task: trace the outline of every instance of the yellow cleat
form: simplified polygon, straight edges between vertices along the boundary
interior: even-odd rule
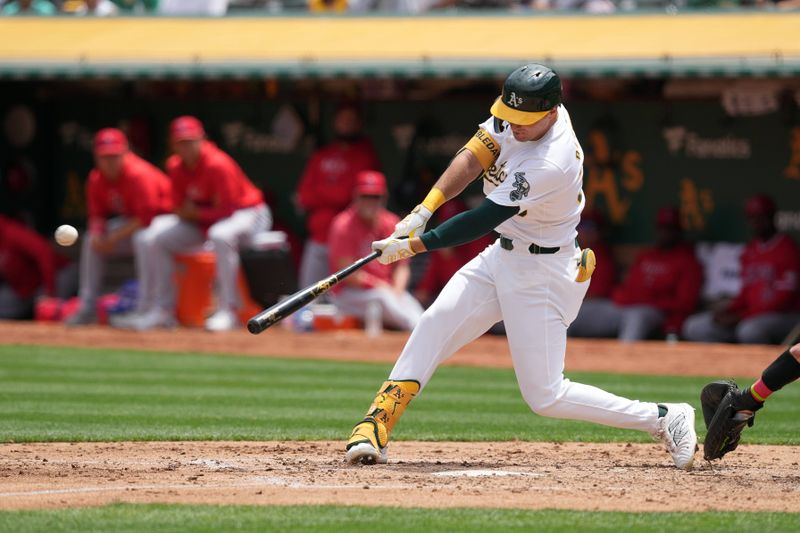
[[[380,446],[379,441],[388,444],[385,427],[373,419],[368,418],[355,426],[346,447],[346,461],[351,464],[361,463],[367,465],[379,463],[384,464],[388,462],[387,446]],[[383,437],[381,440],[381,433]]]
[[[419,391],[420,385],[417,381],[410,380],[406,381],[386,381],[378,392],[364,419],[355,426],[346,446],[346,462],[353,464],[385,464],[388,460],[387,448],[390,434],[408,404]]]

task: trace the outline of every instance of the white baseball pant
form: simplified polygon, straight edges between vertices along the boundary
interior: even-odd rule
[[[437,366],[463,346],[481,335],[500,319],[504,321],[517,380],[523,397],[533,411],[544,416],[588,421],[615,427],[653,432],[657,426],[658,409],[656,404],[622,398],[595,387],[573,382],[563,377],[567,327],[576,316],[590,282],[574,282],[580,251],[577,247],[564,247],[556,254],[530,254],[526,247],[518,243],[512,251],[502,249],[497,241],[462,268],[448,283],[430,308],[426,310],[410,337],[389,378],[393,380],[418,380],[423,389]]]
[[[309,239],[305,245],[301,259],[298,278],[299,286],[304,288],[314,284],[331,274],[329,263],[329,249],[327,245]]]
[[[90,243],[91,239],[87,234],[86,238],[82,238],[79,271],[79,287],[80,309],[85,310],[94,310],[99,296],[108,256],[99,253],[93,249]],[[109,257],[124,257],[133,255],[137,277],[140,288],[144,282],[143,277],[147,275],[147,269],[142,248],[142,240],[145,229],[139,229],[132,234],[131,238],[119,241]],[[126,225],[130,221],[125,217],[116,217],[108,220],[106,224],[106,235]]]
[[[142,292],[149,301],[147,310],[155,306],[172,314],[175,309],[175,288],[173,283],[174,255],[189,251],[207,241],[198,225],[181,220],[177,215],[171,214],[156,217],[144,234],[143,239],[150,275],[148,279],[149,285],[143,288]],[[239,247],[245,239],[259,232],[268,230],[272,224],[271,212],[264,203],[254,207],[235,211],[230,217],[220,220],[211,226],[208,231],[208,240],[212,245],[216,258],[216,280],[219,292],[219,307],[234,310],[241,307],[241,301],[237,285],[237,278],[239,270]]]
[[[409,331],[413,329],[419,321],[424,310],[419,302],[407,291],[399,294],[388,288],[361,289],[348,287],[344,287],[340,292],[332,294],[331,300],[341,312],[357,317],[363,321],[366,315],[368,304],[373,301],[380,302],[383,324],[391,328]]]

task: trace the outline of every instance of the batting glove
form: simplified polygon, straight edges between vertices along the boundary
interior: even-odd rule
[[[417,236],[425,231],[426,225],[433,213],[427,208],[420,204],[415,207],[403,220],[396,224],[394,232],[389,236],[394,238],[407,237],[412,237]]]
[[[381,240],[372,242],[371,248],[375,251],[381,251],[381,255],[377,258],[380,263],[387,265],[400,260],[414,256],[415,252],[411,249],[409,239],[405,238],[401,239],[391,237]]]

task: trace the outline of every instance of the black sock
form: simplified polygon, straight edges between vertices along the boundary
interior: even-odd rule
[[[762,372],[762,381],[770,390],[774,392],[780,389],[785,385],[794,381],[800,378],[800,364],[790,352],[786,350]]]

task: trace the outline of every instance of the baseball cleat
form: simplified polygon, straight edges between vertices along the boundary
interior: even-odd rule
[[[653,435],[664,443],[672,456],[675,466],[684,470],[692,470],[694,455],[697,450],[697,438],[695,430],[695,410],[688,404],[682,403],[680,404],[658,404],[667,409],[667,414],[659,419],[657,429]]]
[[[239,319],[234,311],[227,309],[220,309],[208,318],[205,323],[205,328],[209,331],[216,332],[233,330],[241,327]]]
[[[155,308],[130,319],[127,324],[127,328],[139,331],[144,331],[159,328],[174,328],[177,324],[176,320],[173,314],[165,310],[159,308]]]
[[[367,465],[377,464],[386,464],[388,461],[387,447],[381,447],[378,443],[378,435],[381,429],[380,424],[373,419],[367,418],[355,426],[346,447],[346,452],[345,461],[351,464],[357,464],[359,463]]]
[[[362,442],[347,449],[345,459],[347,463],[354,464],[372,465],[375,464],[386,464],[388,461],[388,454],[386,448],[377,451],[374,446],[369,443]]]
[[[82,308],[80,308],[77,312],[69,317],[64,322],[67,327],[73,327],[93,324],[97,324],[97,316],[94,311]]]

